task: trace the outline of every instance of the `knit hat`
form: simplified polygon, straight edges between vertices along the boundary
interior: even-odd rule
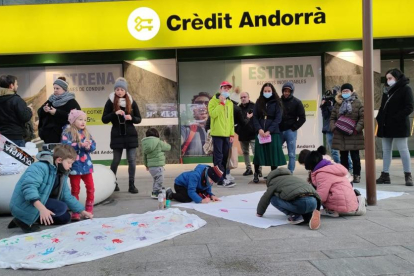
[[[119,87],[125,90],[126,91],[128,91],[128,84],[125,78],[119,77],[121,78],[116,79],[115,85],[114,86],[114,90],[115,90]]]
[[[68,89],[68,85],[70,85],[65,81],[61,79],[56,79],[53,84],[54,86],[55,84],[59,86],[65,91],[69,90]]]
[[[291,82],[287,82],[283,85],[282,90],[282,91],[286,88],[290,89],[292,92],[295,90],[294,84]]]
[[[74,109],[70,111],[68,118],[69,123],[72,124],[74,123],[79,116],[84,115],[86,116],[86,114],[81,110]]]
[[[220,181],[222,177],[223,173],[219,168],[218,166],[213,166],[215,167],[209,167],[207,171],[207,174],[210,179],[212,179],[212,181],[216,183]]]
[[[341,88],[341,92],[346,89],[349,89],[352,93],[353,91],[353,86],[351,84],[347,83],[346,83],[342,85]]]
[[[230,86],[228,87],[232,88],[232,86],[229,82],[225,81],[223,81],[222,83],[221,81],[220,88],[224,86]]]

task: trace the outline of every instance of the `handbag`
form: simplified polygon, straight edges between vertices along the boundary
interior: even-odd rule
[[[238,151],[237,147],[233,146],[235,147],[230,148],[229,153],[229,157],[227,162],[227,166],[226,168],[230,170],[238,167]]]
[[[207,137],[206,138],[204,146],[203,144],[203,149],[204,153],[208,155],[213,153],[213,140],[210,134],[210,129],[207,133]]]
[[[355,129],[356,123],[357,122],[347,117],[342,115],[342,116],[339,117],[335,124],[336,129],[342,133],[350,136],[352,135]]]
[[[263,144],[270,143],[271,141],[271,137],[270,135],[265,137],[263,137],[259,134],[258,136],[259,144]]]

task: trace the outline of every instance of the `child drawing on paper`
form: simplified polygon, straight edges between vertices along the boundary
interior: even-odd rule
[[[175,193],[172,192],[171,188],[168,188],[166,192],[167,196],[167,199],[173,199],[177,201],[185,203],[186,202],[204,203],[208,203],[212,201],[221,201],[212,193],[211,188],[213,184],[219,182],[222,178],[223,173],[218,166],[211,167],[207,165],[198,164],[193,171],[185,172],[179,175],[175,180],[174,189],[175,189]]]
[[[77,153],[77,157],[75,161],[72,165],[72,168],[69,176],[71,188],[71,194],[79,201],[80,183],[81,179],[85,183],[87,198],[86,196],[85,210],[90,213],[93,213],[94,197],[94,182],[92,174],[93,172],[93,166],[90,155],[96,148],[96,143],[86,128],[87,116],[83,111],[74,109],[69,114],[68,118],[69,124],[63,132],[61,143],[72,146]],[[72,221],[80,221],[80,214],[73,212],[71,217]]]
[[[74,149],[68,145],[60,145],[55,147],[53,153],[45,151],[39,153],[37,156],[38,161],[30,166],[21,177],[15,187],[11,200],[10,207],[13,219],[8,226],[8,228],[20,227],[26,233],[40,231],[39,225],[35,224],[39,219],[40,224],[50,225],[64,224],[70,222],[70,215],[67,208],[75,212],[92,219],[93,215],[85,210],[82,204],[73,197],[70,192],[67,183],[68,174],[73,162],[76,160],[77,155]]]

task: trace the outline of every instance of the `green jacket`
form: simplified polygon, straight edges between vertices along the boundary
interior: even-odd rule
[[[225,104],[222,104],[219,98],[218,99],[219,94],[217,94],[209,101],[208,108],[209,115],[211,119],[210,131],[210,135],[213,136],[227,137],[234,136],[234,125],[233,106],[233,102],[229,99],[227,99]]]
[[[170,151],[171,147],[168,143],[161,141],[158,137],[154,137],[150,136],[152,137],[147,137],[142,139],[142,149],[144,157],[144,165],[147,167],[161,167],[165,165],[165,156],[164,152],[169,151]]]
[[[318,210],[320,209],[321,201],[320,197],[312,186],[304,180],[297,177],[293,176],[289,170],[285,168],[278,168],[278,169],[271,171],[267,179],[267,189],[261,198],[258,204],[257,209],[257,214],[262,215],[265,213],[268,206],[272,197],[276,196],[283,200],[287,201],[291,201],[303,195],[314,196],[317,200],[318,204]]]

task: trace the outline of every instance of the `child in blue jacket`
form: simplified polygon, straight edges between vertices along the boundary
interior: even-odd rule
[[[223,173],[217,166],[211,167],[207,165],[198,164],[193,171],[185,172],[179,175],[175,180],[174,188],[176,193],[173,193],[169,187],[166,192],[167,196],[167,199],[173,199],[180,202],[184,202],[207,203],[211,201],[221,201],[212,193],[211,188],[213,184],[219,182],[222,178]]]
[[[77,155],[74,149],[68,145],[60,145],[54,148],[54,152],[40,152],[37,156],[38,162],[31,165],[23,174],[16,185],[10,203],[10,209],[14,218],[7,227],[10,228],[20,227],[26,233],[40,231],[39,225],[35,224],[39,218],[40,224],[50,225],[53,224],[64,224],[69,222],[71,218],[68,209],[92,219],[93,215],[85,210],[84,206],[71,195],[67,182],[69,170]]]

